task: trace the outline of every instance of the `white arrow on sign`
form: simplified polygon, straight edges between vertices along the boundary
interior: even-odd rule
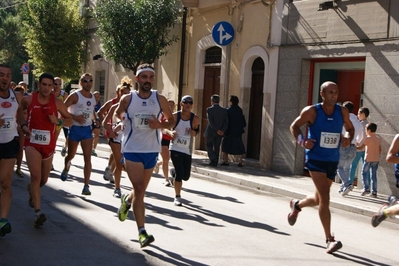
[[[228,40],[233,37],[231,36],[233,35],[231,35],[225,31],[225,30],[222,24],[221,23],[217,31],[219,32],[219,43],[223,43],[223,40]],[[225,33],[223,36],[224,31]]]

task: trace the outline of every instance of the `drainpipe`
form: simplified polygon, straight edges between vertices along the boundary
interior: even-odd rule
[[[226,108],[228,107],[229,99],[229,94],[230,88],[229,90],[230,83],[230,79],[231,61],[231,57],[232,43],[230,43],[226,48],[226,79],[225,84],[224,103],[224,107]]]
[[[187,11],[187,7],[183,7],[183,14],[181,43],[180,62],[179,76],[178,91],[178,101],[179,103],[183,95],[183,80],[184,68],[185,56],[186,36],[186,23]],[[179,110],[180,110],[180,106],[181,105],[177,104]]]

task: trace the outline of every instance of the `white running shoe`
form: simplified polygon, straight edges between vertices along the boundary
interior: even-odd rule
[[[174,205],[177,206],[182,206],[181,199],[181,197],[175,197],[174,200]]]

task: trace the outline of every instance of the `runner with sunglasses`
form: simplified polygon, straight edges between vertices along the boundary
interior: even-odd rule
[[[70,129],[68,139],[68,154],[65,158],[64,169],[61,174],[61,180],[64,181],[67,179],[72,159],[74,158],[79,144],[80,143],[83,152],[84,162],[84,186],[82,191],[82,195],[91,195],[91,191],[89,189],[89,184],[92,168],[91,159],[92,145],[93,141],[92,126],[93,120],[99,127],[99,122],[95,120],[94,108],[96,103],[95,98],[92,94],[91,91],[93,83],[93,78],[91,74],[86,73],[81,76],[79,84],[81,88],[73,93],[66,99],[65,104],[69,109],[69,111],[73,119],[73,124]]]

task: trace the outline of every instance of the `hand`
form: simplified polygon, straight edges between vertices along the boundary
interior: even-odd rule
[[[23,133],[26,138],[30,138],[31,133],[27,125],[23,125],[25,126],[21,127],[21,129]]]
[[[302,145],[305,149],[309,149],[309,150],[313,148],[314,147],[314,143],[317,141],[314,139],[307,139],[303,140],[303,145]]]
[[[350,139],[348,138],[343,137],[342,140],[341,145],[344,149],[344,147],[348,147],[351,143]]]
[[[50,123],[57,124],[59,123],[58,118],[58,117],[53,114],[49,115],[48,116],[50,120],[52,122]]]
[[[152,119],[150,118],[147,119],[147,120],[149,127],[150,128],[152,129],[156,129],[161,128],[161,124],[159,120],[157,119],[155,115],[152,115]]]
[[[217,133],[219,136],[223,136],[224,134],[224,132],[220,130],[218,130]]]
[[[83,124],[87,121],[86,120],[83,115],[83,114],[81,115],[73,116],[73,119],[78,122],[78,123]]]
[[[178,135],[176,131],[170,131],[170,135],[174,141],[176,139]]]

